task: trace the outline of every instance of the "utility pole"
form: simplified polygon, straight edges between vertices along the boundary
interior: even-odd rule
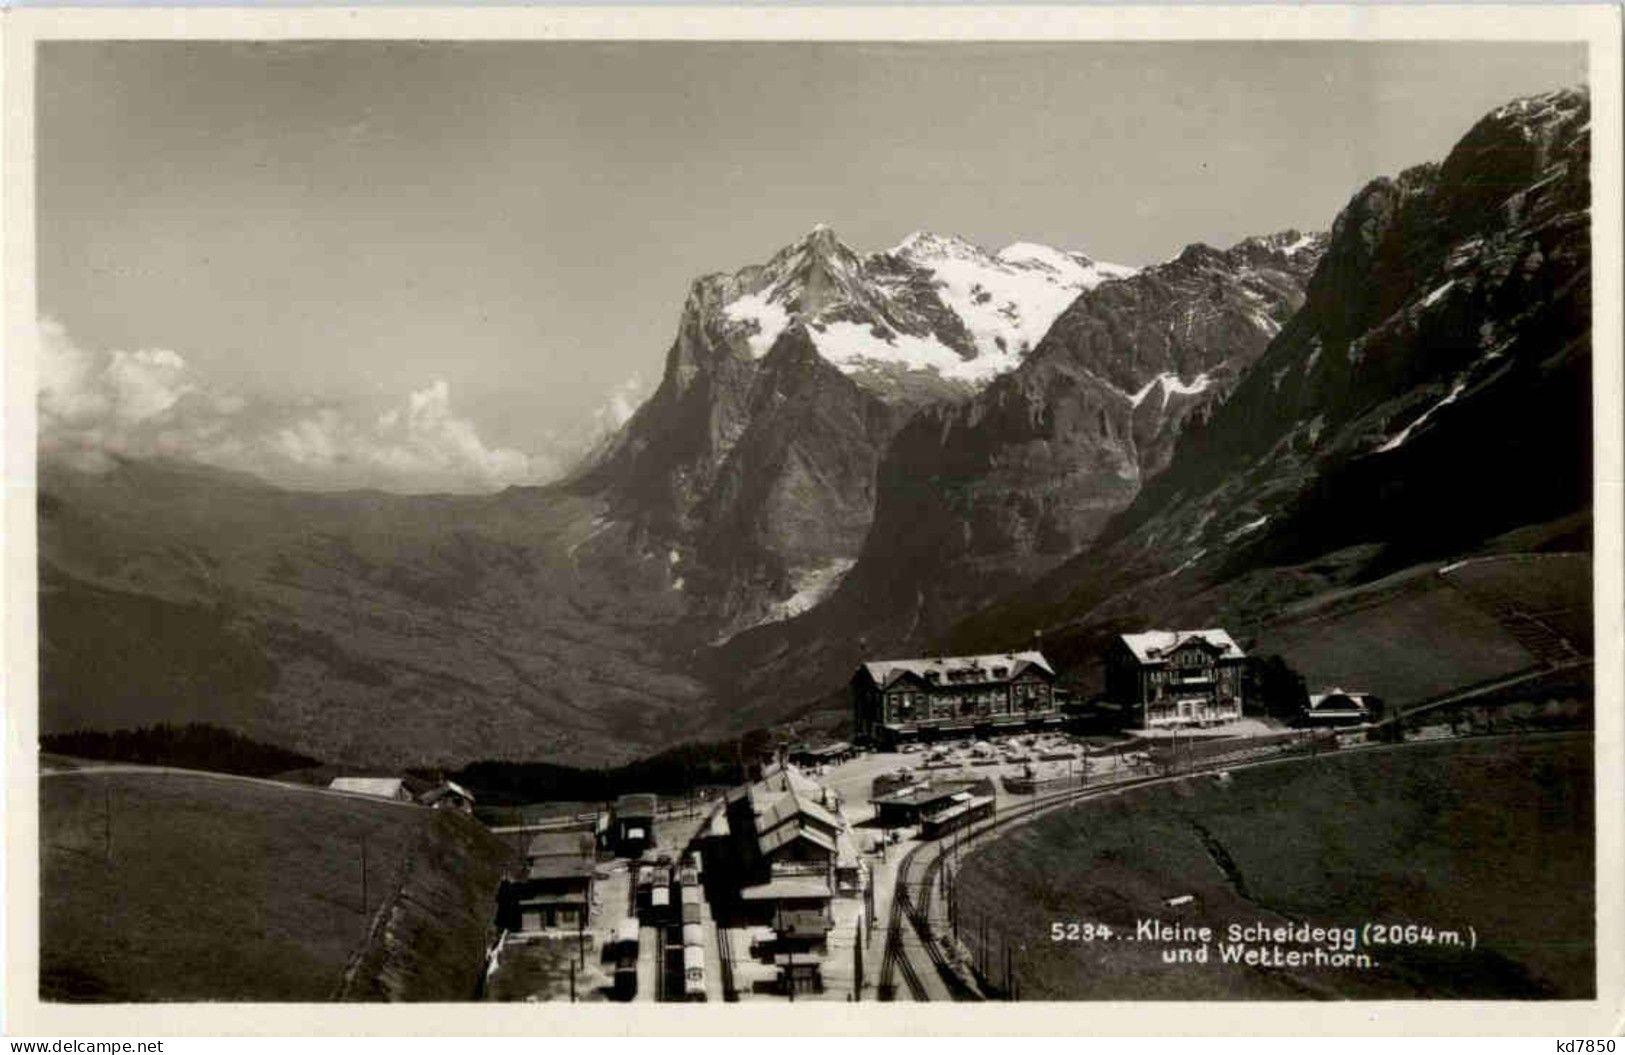
[[[369,912],[369,901],[367,863],[367,850],[366,835],[364,831],[360,836],[361,871],[362,915],[367,918]]]
[[[864,984],[863,953],[863,938],[861,920],[855,925],[854,968],[854,991],[853,998],[855,1002],[861,1002]]]

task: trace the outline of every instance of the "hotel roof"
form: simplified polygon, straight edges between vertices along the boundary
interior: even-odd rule
[[[1218,628],[1194,630],[1154,630],[1121,635],[1121,640],[1141,663],[1162,663],[1167,655],[1192,640],[1202,641],[1218,650],[1221,658],[1241,658],[1244,654],[1227,632]]]
[[[911,658],[865,662],[861,667],[876,684],[885,688],[900,678],[911,674],[923,680],[939,684],[990,684],[1011,681],[1031,669],[1038,669],[1053,677],[1055,672],[1045,657],[1038,650],[969,656]]]

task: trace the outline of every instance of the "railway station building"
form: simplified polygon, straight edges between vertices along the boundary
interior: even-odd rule
[[[876,818],[883,828],[910,827],[921,823],[925,817],[939,812],[968,799],[993,795],[995,790],[991,778],[966,776],[961,778],[923,780],[872,798]]]
[[[719,913],[770,926],[785,912],[792,913],[804,931],[808,912],[828,917],[832,897],[861,892],[862,870],[855,843],[834,793],[790,765],[775,763],[767,767],[760,779],[728,791],[700,835],[700,848],[706,862],[706,883]]]
[[[591,832],[570,831],[538,833],[526,846],[524,871],[521,877],[504,885],[501,898],[506,927],[520,931],[536,931],[558,929],[576,930],[588,924],[596,866],[596,842]]]

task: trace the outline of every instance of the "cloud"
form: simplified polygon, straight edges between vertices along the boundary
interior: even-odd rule
[[[617,431],[626,424],[647,397],[648,391],[641,374],[635,372],[631,377],[615,388],[596,412],[595,422],[601,432],[606,434]]]
[[[373,487],[400,492],[496,490],[511,484],[539,483],[558,475],[563,467],[556,457],[485,445],[472,422],[454,412],[449,384],[439,379],[379,415],[307,400],[298,405],[278,404],[212,389],[195,375],[181,355],[168,349],[116,350],[99,357],[79,347],[56,320],[40,320],[40,454],[92,472],[109,468],[116,456],[181,458],[249,472],[284,485],[318,489]]]

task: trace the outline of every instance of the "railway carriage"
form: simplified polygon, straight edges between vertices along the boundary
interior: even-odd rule
[[[928,839],[938,838],[974,824],[993,816],[995,801],[993,796],[969,796],[921,819],[921,837]]]
[[[705,958],[703,944],[684,944],[683,951],[683,995],[686,1000],[704,1002],[707,998],[705,971]]]

